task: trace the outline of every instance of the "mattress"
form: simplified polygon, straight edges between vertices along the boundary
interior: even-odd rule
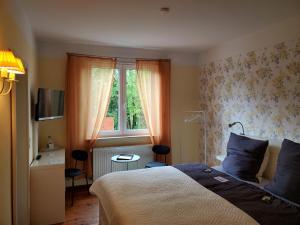
[[[259,225],[254,219],[225,199],[204,187],[186,174],[175,168],[170,166],[147,169],[115,172],[103,176],[93,183],[90,189],[92,193],[96,194],[100,201],[101,210],[100,213],[106,218],[99,218],[103,225],[186,225],[190,224],[201,225],[238,225],[242,224],[247,225]]]
[[[241,220],[238,224],[248,224],[244,221],[249,221],[250,224],[275,225],[300,225],[300,208],[296,205],[278,198],[266,192],[260,187],[235,178],[227,174],[214,169],[210,168],[203,164],[183,164],[172,166],[177,171],[167,169],[166,167],[119,172],[106,175],[94,183],[91,188],[90,191],[98,196],[100,203],[100,224],[105,225],[149,224],[153,225],[184,224],[203,224],[207,225],[216,224],[234,224],[235,218],[240,216]],[[218,215],[216,220],[212,219],[214,215]],[[186,177],[182,176],[182,173],[186,175]],[[221,203],[223,207],[218,207]],[[232,223],[227,222],[232,219]]]
[[[212,191],[230,202],[245,212],[257,221],[261,225],[300,225],[300,207],[288,201],[286,201],[273,195],[268,192],[264,191],[262,187],[255,184],[243,181],[233,177],[228,174],[219,171],[215,169],[211,168],[211,172],[205,172],[208,167],[203,164],[183,164],[173,166],[183,172],[208,189]],[[220,182],[214,178],[219,177],[225,178],[229,182]],[[265,195],[271,200],[266,201]]]

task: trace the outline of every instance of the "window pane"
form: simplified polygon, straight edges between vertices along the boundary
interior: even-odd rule
[[[135,69],[127,69],[126,72],[126,127],[128,130],[143,129],[147,129],[147,128],[145,120],[142,109],[140,99],[138,93],[136,79],[137,74]]]
[[[103,122],[102,129],[100,130],[105,131],[110,131],[119,130],[119,106],[120,86],[120,71],[117,69],[116,68],[114,75],[113,85],[108,110],[106,117]]]

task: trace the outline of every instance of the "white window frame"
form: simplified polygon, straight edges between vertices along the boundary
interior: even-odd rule
[[[119,130],[109,131],[101,131],[100,134],[103,137],[112,137],[133,136],[144,136],[149,135],[149,130],[147,129],[137,129],[133,130],[129,129],[126,128],[126,98],[126,70],[131,69],[136,69],[136,64],[134,63],[118,63],[116,67],[120,72],[119,75],[120,75],[120,79],[119,100],[119,108],[118,106],[119,111],[118,116],[119,114]]]

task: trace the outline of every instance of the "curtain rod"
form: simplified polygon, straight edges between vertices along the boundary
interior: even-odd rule
[[[118,60],[118,59],[137,60],[142,60],[149,61],[153,60],[166,61],[170,61],[170,59],[165,59],[149,58],[138,58],[122,57],[118,57],[120,56],[115,57],[105,56],[89,55],[77,53],[67,52],[67,55],[74,56],[82,57],[95,58],[102,58],[106,59],[104,58],[110,59],[112,58]]]

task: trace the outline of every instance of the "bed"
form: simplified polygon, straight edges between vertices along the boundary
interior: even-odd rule
[[[277,197],[264,190],[258,185],[243,181],[219,170],[210,168],[203,164],[185,164],[179,165],[157,168],[117,172],[105,175],[94,182],[89,191],[99,198],[99,224],[104,225],[200,225],[222,225],[249,224],[281,225],[285,224],[292,225],[300,224],[300,210],[299,206],[279,197]],[[266,169],[264,175],[265,180],[271,180],[275,172],[281,141],[269,141],[270,158]]]

